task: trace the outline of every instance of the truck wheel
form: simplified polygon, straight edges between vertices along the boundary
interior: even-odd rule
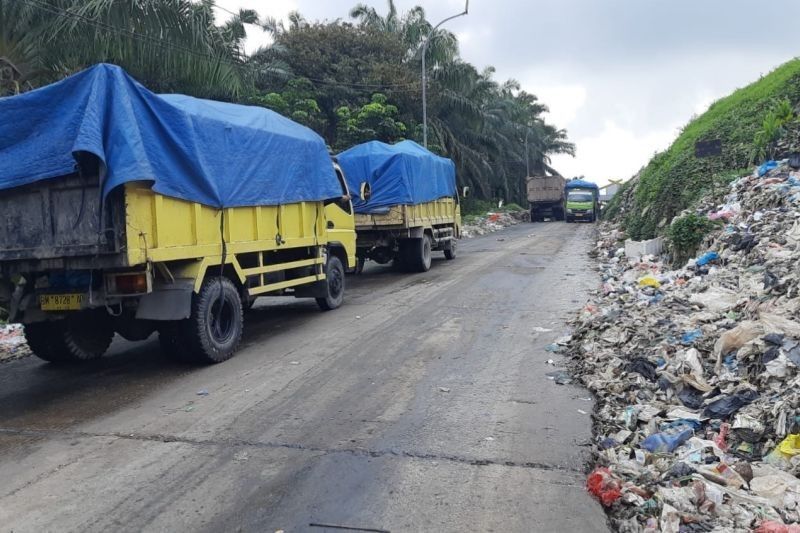
[[[410,239],[406,241],[408,244],[407,251],[408,253],[405,259],[408,267],[412,272],[426,272],[430,269],[432,260],[431,256],[432,246],[432,241],[430,235],[424,234],[422,238],[418,239]]]
[[[344,300],[345,284],[345,275],[344,268],[339,258],[330,254],[326,266],[326,296],[316,299],[318,305],[324,311],[334,310],[341,306]]]
[[[454,238],[445,243],[444,251],[444,255],[446,259],[451,260],[455,259],[457,255],[457,242]]]
[[[114,337],[113,325],[108,314],[104,309],[94,311],[85,311],[71,316],[65,320],[63,338],[69,354],[69,359],[73,361],[83,361],[95,359],[102,357],[109,347]]]
[[[243,309],[239,292],[236,287],[227,277],[212,277],[204,281],[199,293],[193,297],[191,317],[182,323],[181,330],[174,340],[184,342],[192,359],[197,362],[208,364],[219,363],[231,358],[234,354],[241,340],[243,328]],[[167,342],[173,342],[168,335]]]
[[[536,210],[533,208],[531,208],[530,211],[530,220],[531,222],[535,222],[537,221],[537,217]]]
[[[60,321],[49,321],[27,324],[24,325],[24,335],[28,345],[34,355],[43,360],[50,362],[65,362],[69,359],[64,345],[61,341],[62,329]]]
[[[158,337],[160,346],[163,354],[169,359],[176,362],[185,363],[194,361],[189,349],[188,343],[184,341],[181,335],[186,325],[187,319],[180,321],[171,321],[165,322],[158,328]]]
[[[50,362],[78,362],[91,360],[99,358],[106,352],[113,339],[114,333],[113,324],[105,310],[91,310],[74,314],[65,319],[25,325],[25,336],[31,350],[37,357]]]

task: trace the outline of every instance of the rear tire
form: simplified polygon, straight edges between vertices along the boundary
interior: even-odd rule
[[[229,279],[224,277],[213,277],[205,280],[198,294],[193,296],[191,317],[179,323],[181,328],[174,337],[168,333],[162,342],[162,346],[172,347],[177,342],[186,346],[188,357],[199,363],[214,364],[228,360],[233,356],[241,340],[243,329],[243,309],[239,291]]]
[[[326,296],[321,298],[316,299],[318,305],[324,311],[328,311],[336,309],[341,306],[344,300],[345,284],[345,275],[344,268],[339,258],[333,255],[330,255],[327,262],[325,271],[326,277]]]
[[[55,363],[66,362],[68,358],[64,345],[61,341],[62,328],[60,322],[62,321],[54,321],[50,322],[42,322],[27,324],[24,325],[24,335],[28,345],[34,355],[43,360]]]
[[[103,356],[112,342],[114,334],[113,324],[110,317],[104,309],[82,311],[71,315],[64,319],[30,324],[25,325],[24,329],[26,340],[34,355],[46,361],[56,363],[79,362],[97,359]]]
[[[452,260],[456,258],[457,254],[457,240],[453,239],[446,242],[444,249],[444,255],[447,260]]]
[[[190,352],[187,344],[182,337],[182,332],[186,325],[187,320],[169,321],[160,326],[158,333],[158,338],[163,355],[170,360],[181,363],[188,363],[194,360]]]
[[[407,252],[405,259],[406,264],[411,272],[426,272],[430,269],[432,261],[432,238],[425,233],[421,239],[410,239],[406,241],[408,243]]]

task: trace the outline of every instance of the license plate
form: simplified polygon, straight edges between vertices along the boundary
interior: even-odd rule
[[[41,310],[46,311],[59,311],[80,310],[82,306],[84,295],[82,294],[56,294],[52,295],[40,295],[39,301]]]

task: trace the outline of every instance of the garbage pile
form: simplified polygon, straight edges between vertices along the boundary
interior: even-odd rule
[[[32,354],[26,343],[21,325],[17,324],[9,324],[7,325],[0,325],[0,363],[22,358]]]
[[[462,237],[467,238],[471,238],[491,233],[522,222],[526,222],[530,221],[530,214],[526,211],[509,211],[505,212],[491,212],[473,219],[466,219],[462,227]]]
[[[575,330],[566,351],[571,357],[571,373],[596,394],[594,458],[597,462],[587,481],[587,488],[606,507],[613,528],[626,532],[758,531],[765,532],[800,532],[800,498],[800,297],[800,174],[783,162],[766,165],[733,183],[723,205],[701,202],[701,212],[719,225],[696,257],[675,270],[657,256],[626,257],[620,230],[604,225],[596,250],[603,282],[601,289],[575,320]]]

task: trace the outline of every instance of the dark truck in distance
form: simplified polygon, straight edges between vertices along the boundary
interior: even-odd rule
[[[534,176],[526,178],[527,194],[529,205],[531,222],[544,221],[546,217],[555,220],[564,220],[565,210],[564,201],[565,187],[566,179],[559,175],[554,176]]]

